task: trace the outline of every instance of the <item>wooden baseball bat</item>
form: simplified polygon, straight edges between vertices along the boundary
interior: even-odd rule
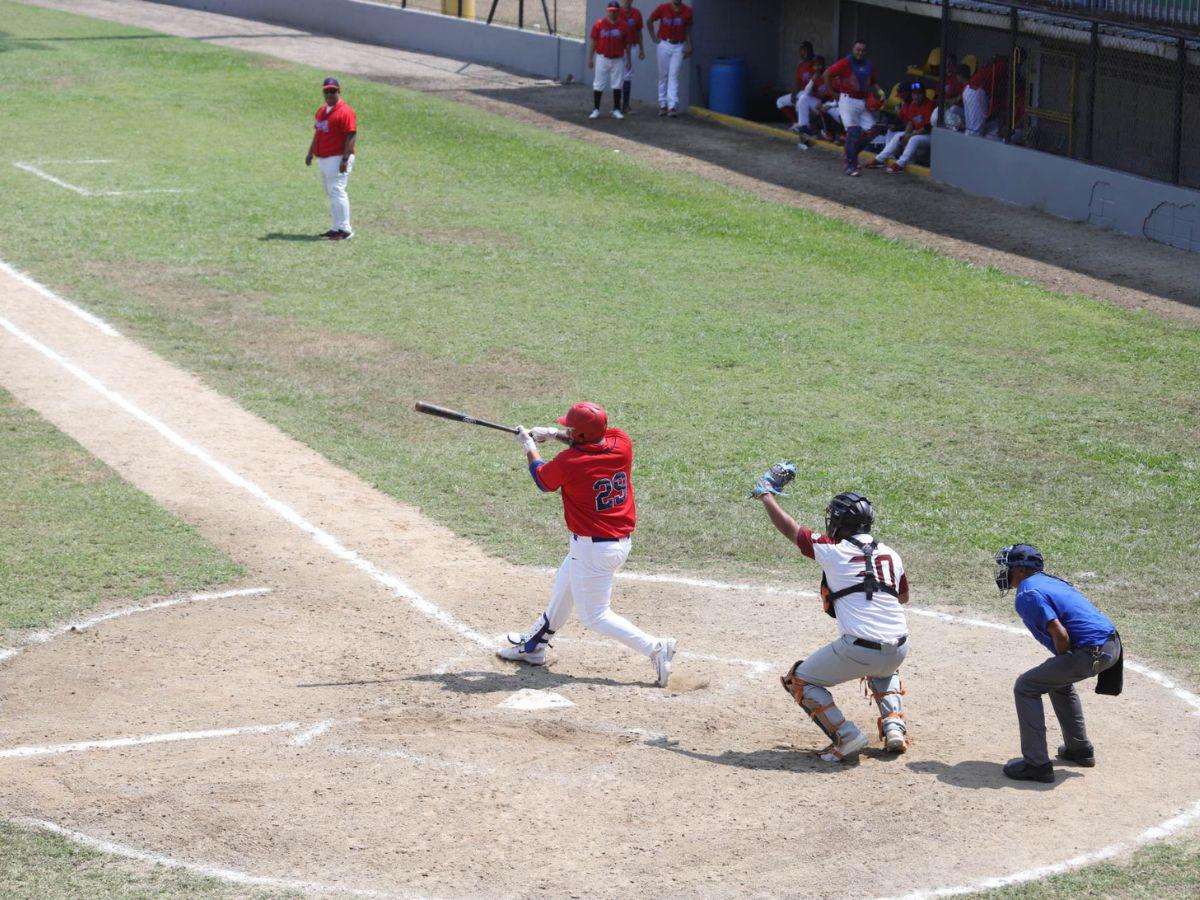
[[[518,433],[518,428],[513,426],[507,426],[476,418],[467,414],[421,401],[416,401],[414,409],[419,412],[438,417],[468,424],[477,425],[507,432],[513,434]]]

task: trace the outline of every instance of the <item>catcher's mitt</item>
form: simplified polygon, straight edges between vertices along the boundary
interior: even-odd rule
[[[781,461],[776,463],[756,481],[750,492],[750,497],[757,498],[765,494],[782,495],[784,487],[796,477],[797,471],[795,464],[789,461]]]

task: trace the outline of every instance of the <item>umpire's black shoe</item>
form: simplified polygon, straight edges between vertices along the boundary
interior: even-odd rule
[[[1055,779],[1053,764],[1048,762],[1041,766],[1035,766],[1030,764],[1021,757],[1010,761],[1003,767],[1003,774],[1010,779],[1032,781],[1044,783],[1053,783]]]
[[[1094,749],[1091,745],[1081,748],[1075,749],[1071,749],[1064,745],[1060,745],[1057,752],[1056,756],[1059,760],[1073,763],[1082,767],[1094,767],[1096,764],[1094,753]]]

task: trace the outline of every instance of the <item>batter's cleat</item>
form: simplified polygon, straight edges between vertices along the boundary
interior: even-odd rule
[[[908,743],[904,730],[898,727],[885,729],[884,744],[886,752],[899,754],[907,751]]]
[[[593,120],[599,118],[601,114],[599,108],[596,108],[589,114],[588,118]]]
[[[1064,745],[1060,745],[1056,754],[1056,758],[1062,761],[1073,763],[1082,767],[1094,767],[1096,764],[1094,749],[1090,745],[1083,748],[1071,749]]]
[[[904,168],[894,161],[888,165],[885,171],[886,174],[899,174],[904,172]]]
[[[338,230],[330,229],[319,236],[320,238],[327,239],[332,239],[334,235],[338,233]]]
[[[537,651],[530,653],[525,652],[523,644],[517,644],[511,647],[503,648],[496,653],[498,657],[507,661],[521,662],[534,666],[544,666],[546,662],[546,654],[544,646],[540,646]],[[513,637],[522,637],[519,635],[509,635],[510,643]]]
[[[1003,769],[1003,774],[1010,779],[1016,780],[1033,781],[1043,783],[1053,783],[1055,779],[1053,765],[1049,762],[1040,766],[1031,765],[1021,757],[1008,762]]]
[[[335,231],[329,238],[330,241],[342,241],[351,239],[354,235],[352,231]]]
[[[847,740],[837,742],[818,752],[819,758],[826,762],[847,762],[862,752],[868,746],[868,738],[861,731]]]
[[[661,641],[659,647],[651,654],[651,660],[655,667],[658,687],[667,687],[670,676],[672,659],[676,652],[677,640],[673,638],[666,638]]]
[[[624,118],[624,114],[618,109],[613,109],[611,114],[613,118],[619,120]]]

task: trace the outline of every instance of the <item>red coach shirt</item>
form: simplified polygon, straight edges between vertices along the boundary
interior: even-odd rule
[[[642,30],[644,27],[644,21],[642,13],[635,6],[631,6],[627,10],[623,7],[619,12],[618,17],[618,21],[625,25],[628,35],[628,44],[634,44],[640,43]]]
[[[591,31],[591,37],[595,45],[597,53],[605,57],[614,59],[624,56],[626,44],[630,43],[629,34],[620,18],[615,22],[610,22],[606,16],[595,22]]]
[[[873,63],[866,61],[862,63],[852,63],[851,57],[843,57],[829,67],[826,71],[831,77],[832,84],[839,92],[844,93],[853,98],[865,99],[871,84],[877,84],[877,71]]]
[[[681,43],[687,40],[687,26],[691,24],[693,17],[692,8],[683,3],[677,10],[671,3],[663,3],[654,10],[650,17],[650,22],[659,21],[658,38],[675,43]]]
[[[346,134],[357,131],[355,112],[342,98],[330,109],[327,105],[323,105],[316,111],[315,120],[316,139],[314,154],[319,157],[341,156],[344,150]]]
[[[561,489],[564,515],[568,529],[574,534],[586,537],[628,537],[635,527],[636,515],[632,482],[630,477],[633,457],[632,443],[628,435],[619,429],[609,429],[599,443],[574,445],[562,451],[550,461],[537,468],[535,478],[541,488],[548,491]]]

